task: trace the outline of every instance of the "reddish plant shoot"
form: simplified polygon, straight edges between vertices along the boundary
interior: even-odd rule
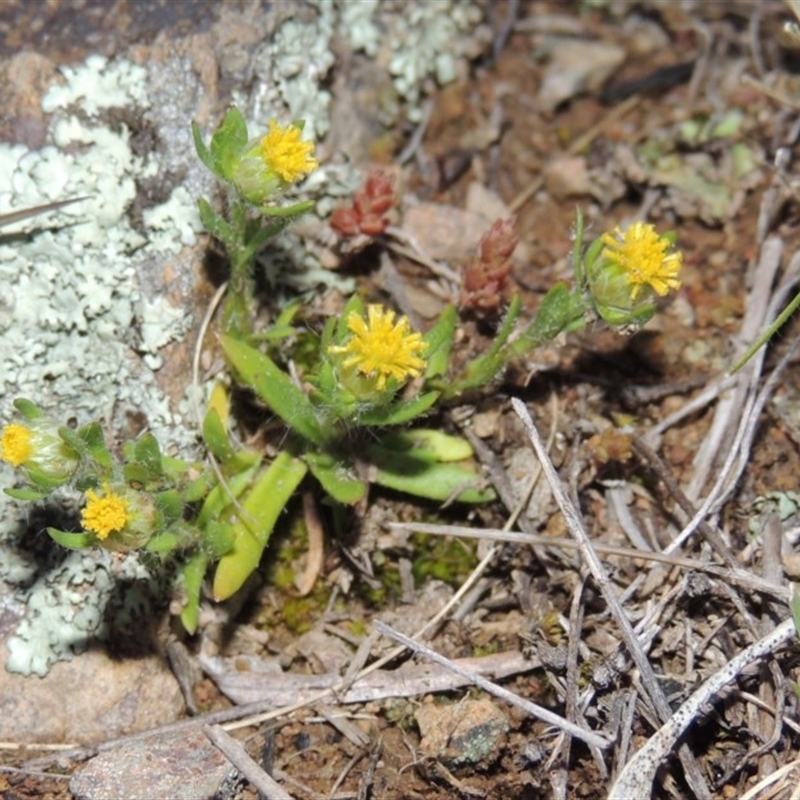
[[[330,226],[342,236],[351,237],[362,234],[372,237],[382,234],[390,224],[387,214],[396,204],[395,187],[395,176],[382,170],[372,170],[368,175],[362,188],[356,192],[351,205],[338,207],[331,216]]]
[[[460,307],[473,313],[478,316],[489,316],[497,312],[505,302],[511,269],[511,256],[519,241],[514,232],[515,218],[505,220],[497,220],[479,242],[478,258],[465,269],[459,300]]]

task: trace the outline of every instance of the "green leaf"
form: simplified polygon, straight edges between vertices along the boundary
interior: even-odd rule
[[[251,221],[254,229],[252,233],[248,232],[245,243],[248,257],[252,259],[264,246],[268,241],[278,235],[289,226],[289,224],[293,221],[291,217],[286,217],[277,219],[266,225],[259,219]]]
[[[447,372],[454,339],[457,322],[457,312],[454,306],[450,305],[443,310],[437,322],[423,337],[428,346],[425,356],[427,360],[427,367],[425,375],[426,379],[445,376]]]
[[[233,547],[219,560],[213,583],[213,595],[217,601],[231,597],[257,568],[277,519],[304,477],[308,469],[306,463],[282,451],[254,484],[252,490],[242,499],[243,513],[238,521],[232,525]]]
[[[563,331],[573,330],[583,324],[585,311],[580,290],[573,294],[564,282],[559,282],[550,289],[543,299],[535,318],[524,332],[511,346],[512,355],[520,355],[551,340]]]
[[[122,471],[125,481],[131,484],[137,484],[144,487],[150,482],[150,474],[142,465],[135,463],[124,464]]]
[[[211,520],[206,525],[203,532],[203,541],[204,549],[211,558],[218,559],[233,549],[234,539],[233,525],[231,521]],[[226,516],[231,516],[230,511]]]
[[[339,503],[346,505],[352,505],[362,500],[366,493],[367,487],[366,482],[354,477],[351,471],[341,462],[329,454],[310,452],[303,456],[311,473],[319,482],[326,493]]]
[[[248,144],[247,126],[244,117],[236,107],[232,107],[226,114],[221,124],[212,137],[210,150],[214,165],[213,171],[224,180],[231,180],[235,168]]]
[[[134,457],[136,462],[144,467],[151,475],[151,480],[162,477],[164,473],[160,448],[157,439],[149,432],[136,441],[134,449]]]
[[[367,448],[370,461],[376,468],[372,478],[373,482],[391,489],[420,497],[438,501],[454,500],[467,503],[482,503],[492,501],[496,496],[492,488],[481,489],[476,486],[482,479],[471,467],[458,463],[432,463],[410,451],[398,452],[373,443]]]
[[[266,216],[279,217],[296,217],[313,209],[315,204],[315,200],[306,200],[287,207],[267,206],[259,206],[260,212]]]
[[[216,409],[210,408],[204,417],[202,433],[203,439],[210,452],[220,463],[224,464],[234,458],[236,452],[230,443],[226,429]]]
[[[294,384],[289,376],[285,373],[268,357],[230,336],[220,335],[220,342],[227,357],[245,384],[253,389],[259,396],[288,425],[302,437],[311,442],[320,446],[324,444],[327,438],[318,421],[311,403],[306,394]]]
[[[491,382],[506,365],[510,356],[503,350],[514,328],[521,309],[521,300],[518,294],[514,294],[498,331],[489,349],[482,355],[468,362],[462,375],[453,382],[440,386],[444,398],[454,397],[462,391],[486,385]]]
[[[176,489],[171,489],[156,493],[153,497],[155,507],[163,516],[163,526],[167,527],[182,519],[184,510],[184,501],[182,496]]]
[[[27,488],[4,488],[5,494],[17,500],[24,501],[37,501],[46,497],[49,492],[34,489],[25,487]]]
[[[34,403],[24,398],[17,398],[13,404],[14,406],[26,420],[30,422],[45,416],[43,411]]]
[[[413,430],[391,433],[382,437],[380,443],[384,448],[397,452],[403,452],[410,451],[417,457],[430,463],[437,462],[452,462],[463,461],[473,456],[473,449],[469,442],[461,437],[449,435],[435,429],[415,429]]]
[[[226,481],[227,487],[219,483],[208,492],[196,520],[197,527],[204,528],[211,520],[219,518],[226,508],[232,504],[234,498],[238,498],[247,488],[256,472],[258,464],[256,463],[247,469],[228,477]]]
[[[48,533],[55,542],[68,549],[75,550],[82,550],[95,544],[97,540],[94,534],[87,532],[67,532],[52,528],[47,528]]]
[[[185,503],[196,503],[205,498],[212,486],[212,475],[210,471],[204,471],[200,476],[190,481],[183,491],[183,498]]]
[[[213,236],[229,247],[234,238],[234,234],[233,227],[218,214],[204,198],[198,198],[198,208],[201,221],[206,230]]]
[[[203,141],[202,133],[196,122],[192,121],[191,127],[195,148],[198,156],[201,161],[211,172],[217,174],[217,169],[213,156]]]
[[[433,406],[441,394],[437,391],[430,391],[410,401],[397,401],[385,406],[373,408],[358,415],[358,424],[366,426],[382,426],[403,424],[425,413]]]
[[[179,536],[175,533],[170,531],[166,531],[151,537],[145,548],[147,551],[159,554],[170,553],[180,548],[183,543],[183,538]]]
[[[102,427],[96,423],[90,423],[77,429],[76,433],[81,441],[85,444],[84,450],[88,450],[89,455],[95,462],[104,467],[111,468],[113,464],[112,458],[106,447]],[[59,434],[63,440],[68,443],[65,433],[71,429],[63,427],[59,429]]]
[[[181,622],[188,633],[194,634],[197,628],[199,617],[199,601],[203,578],[206,571],[208,560],[206,555],[201,552],[193,556],[190,560],[186,562],[181,571],[182,577],[183,590],[185,597],[185,604],[180,616]]]

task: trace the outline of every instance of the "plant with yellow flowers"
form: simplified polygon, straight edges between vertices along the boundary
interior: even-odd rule
[[[582,216],[576,213],[573,283],[552,286],[532,321],[522,324],[520,295],[512,295],[488,350],[469,361],[454,357],[459,321],[457,307],[448,305],[427,332],[414,331],[408,318],[354,295],[320,330],[303,317],[299,302],[282,309],[269,329],[255,331],[256,305],[251,267],[259,250],[292,220],[312,206],[310,201],[282,207],[277,204],[287,190],[318,167],[313,144],[302,139],[302,123],[282,127],[273,120],[266,135],[250,140],[242,114],[232,108],[206,147],[196,124],[192,128],[199,158],[230,190],[222,214],[200,199],[201,220],[227,251],[231,270],[218,338],[234,380],[254,393],[283,424],[274,456],[232,444],[230,436],[228,395],[217,386],[203,422],[203,435],[210,457],[207,466],[165,457],[152,435],[123,445],[121,460],[111,457],[98,426],[92,423],[76,430],[55,424],[27,400],[16,403],[23,421],[9,423],[0,436],[0,457],[18,469],[23,485],[7,492],[22,500],[36,500],[67,483],[84,494],[80,531],[49,531],[56,541],[70,548],[98,546],[122,552],[137,549],[164,555],[175,552],[183,554],[183,624],[192,632],[197,624],[201,590],[207,570],[214,568],[212,595],[219,600],[232,596],[258,567],[271,533],[302,483],[316,480],[331,503],[343,508],[365,501],[371,483],[437,502],[484,503],[496,496],[477,473],[468,441],[416,423],[438,405],[491,382],[513,360],[559,335],[600,319],[621,331],[634,331],[654,315],[658,298],[679,287],[682,258],[671,237],[659,235],[652,226],[641,222],[603,234],[585,248]],[[486,294],[490,282],[506,285],[505,262],[516,243],[510,222],[495,224],[480,248],[492,263],[475,269],[468,297],[480,297],[482,308],[498,309]]]

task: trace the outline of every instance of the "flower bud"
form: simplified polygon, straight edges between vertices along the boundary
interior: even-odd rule
[[[656,311],[653,293],[649,288],[640,291],[636,299],[633,299],[627,270],[619,264],[600,258],[596,264],[596,270],[588,276],[591,298],[597,314],[609,324],[615,327],[631,327],[636,330],[651,319]]]
[[[79,465],[79,456],[68,447],[58,433],[58,427],[53,423],[43,418],[32,419],[28,425],[12,423],[4,427],[0,439],[0,459],[19,470],[29,484],[43,491],[48,492],[67,482],[75,473]]]

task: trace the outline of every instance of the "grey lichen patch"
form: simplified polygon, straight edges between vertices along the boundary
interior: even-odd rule
[[[166,449],[186,452],[194,445],[195,431],[171,406],[156,384],[153,370],[160,365],[159,348],[183,335],[191,320],[184,309],[170,304],[156,286],[143,293],[136,264],[164,257],[191,243],[200,227],[193,199],[177,189],[163,205],[143,210],[141,226],[136,230],[127,216],[141,180],[158,177],[161,169],[154,152],[134,153],[131,132],[121,119],[146,119],[148,112],[148,71],[143,67],[93,56],[85,64],[62,69],[64,80],[46,93],[41,104],[50,115],[46,147],[33,152],[20,145],[0,145],[0,212],[83,195],[86,199],[50,215],[0,232],[0,277],[5,288],[0,313],[0,420],[12,419],[14,398],[30,397],[57,420],[101,421],[113,432],[121,428],[126,412],[141,412]],[[24,607],[24,618],[10,641],[9,670],[43,675],[54,661],[70,657],[94,637],[104,637],[107,601],[118,578],[142,580],[145,573],[134,557],[114,565],[114,580],[108,558],[70,553],[57,569],[38,574],[32,585],[27,557],[11,544],[27,513],[22,507],[8,501],[0,507],[0,580]],[[2,486],[14,485],[12,472],[3,464],[0,474]]]
[[[153,592],[139,590],[148,586],[152,578],[146,569],[133,558],[114,562],[114,555],[104,552],[71,552],[62,563],[37,579],[30,588],[18,592],[18,596],[25,605],[25,618],[6,642],[10,654],[6,667],[8,671],[43,677],[54,663],[85,651],[92,640],[107,640],[113,628],[130,623],[132,616],[142,617],[153,605]],[[115,592],[115,585],[124,581],[130,585],[123,597]]]
[[[459,72],[459,63],[478,55],[485,44],[487,29],[481,26],[483,15],[477,4],[462,0],[413,0],[399,4],[368,2],[351,3],[346,1],[338,3],[340,14],[338,30],[349,42],[352,48],[377,59],[378,64],[386,63],[396,90],[407,106],[406,113],[410,120],[418,121],[422,115],[421,101],[429,91],[428,80],[440,86],[455,80]]]
[[[256,54],[253,70],[258,81],[253,100],[255,121],[263,128],[272,116],[287,121],[304,120],[306,133],[313,139],[324,136],[330,126],[330,107],[331,97],[324,84],[329,71],[335,62],[335,57],[331,49],[331,41],[336,21],[336,10],[331,2],[320,2],[317,6],[285,20]]]

